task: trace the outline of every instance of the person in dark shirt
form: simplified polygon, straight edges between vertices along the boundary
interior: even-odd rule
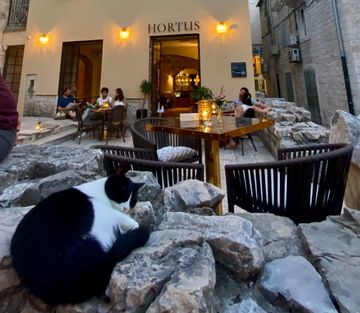
[[[17,110],[17,106],[16,101],[10,89],[5,82],[3,78],[0,73],[0,163],[4,160],[11,150],[14,144],[15,140],[19,117]]]
[[[67,86],[64,90],[62,95],[58,98],[57,107],[57,112],[62,112],[66,113],[69,117],[74,118],[76,117],[76,113],[72,110],[76,104],[75,102],[75,98],[73,97],[71,93],[71,89],[68,87]]]

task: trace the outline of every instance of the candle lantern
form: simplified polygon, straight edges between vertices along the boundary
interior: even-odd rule
[[[210,100],[200,100],[197,102],[198,106],[199,119],[204,121],[211,120],[212,108],[212,101]]]

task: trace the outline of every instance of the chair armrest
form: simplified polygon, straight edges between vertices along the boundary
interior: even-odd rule
[[[299,147],[289,148],[279,149],[278,152],[278,160],[287,160],[301,157],[305,157],[314,155],[321,154],[341,148],[345,146],[345,144],[320,144],[318,145],[314,145]]]
[[[104,153],[132,158],[144,160],[157,160],[157,156],[156,156],[154,151],[149,149],[135,148],[129,147],[125,147],[109,145],[95,145],[90,148],[97,149],[99,149]]]

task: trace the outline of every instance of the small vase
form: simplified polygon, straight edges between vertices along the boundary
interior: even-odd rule
[[[217,121],[219,126],[223,124],[223,118],[222,111],[221,107],[218,107]]]

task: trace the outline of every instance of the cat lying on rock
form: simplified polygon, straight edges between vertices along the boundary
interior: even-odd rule
[[[43,200],[27,213],[19,224],[11,242],[11,252],[13,266],[21,279],[24,286],[33,294],[52,306],[68,303],[78,303],[86,300],[93,296],[103,297],[116,263],[123,259],[133,250],[144,245],[148,240],[149,232],[146,228],[140,227],[137,222],[122,212],[126,212],[135,206],[137,199],[137,192],[141,185],[132,183],[124,174],[119,174],[55,193]]]

